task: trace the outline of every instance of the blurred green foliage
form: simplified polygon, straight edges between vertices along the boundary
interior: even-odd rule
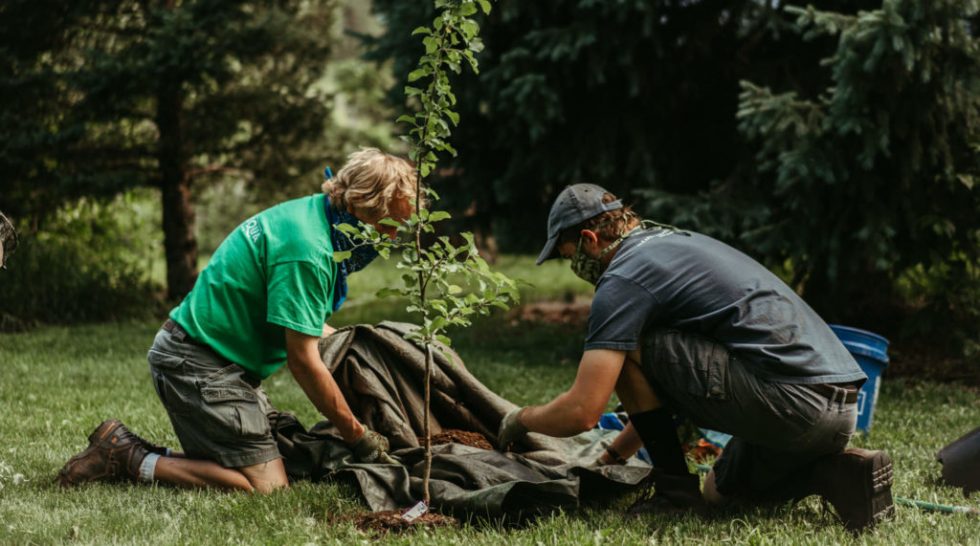
[[[788,9],[796,30],[806,38],[832,36],[837,41],[822,63],[831,80],[825,88],[774,90],[743,81],[738,115],[740,131],[755,145],[757,174],[738,186],[753,202],[766,204],[741,239],[768,258],[792,261],[796,279],[813,305],[827,317],[864,323],[901,333],[915,323],[922,334],[957,339],[965,350],[976,351],[980,314],[980,185],[975,183],[980,172],[980,44],[975,33],[980,4],[974,0],[885,0],[880,9],[849,15],[813,9]],[[907,271],[915,281],[903,299],[897,280]]]
[[[649,1],[556,0],[548,2],[501,1],[480,24],[485,49],[480,55],[481,75],[463,75],[457,87],[461,122],[450,143],[460,152],[437,189],[461,209],[473,208],[474,222],[492,228],[507,251],[537,252],[545,238],[545,221],[552,200],[565,185],[583,181],[598,183],[619,195],[633,200],[635,190],[650,188],[677,194],[695,195],[736,175],[754,158],[738,131],[736,115],[740,80],[764,81],[772,85],[795,84],[824,87],[829,80],[818,64],[831,40],[826,38],[808,42],[791,32],[778,1],[739,0]],[[391,60],[399,84],[392,89],[392,104],[403,103],[403,87],[420,51],[410,32],[432,18],[430,0],[372,0],[376,10],[388,24],[388,32],[369,42],[372,58]],[[851,10],[878,5],[876,0],[822,0],[821,6]]]
[[[566,183],[593,181],[634,203],[645,215],[720,237],[781,272],[824,317],[896,336],[912,331],[911,323],[927,324],[931,339],[963,350],[965,340],[975,339],[980,283],[975,274],[980,246],[980,185],[975,183],[980,161],[980,49],[977,0],[815,0],[814,8],[796,12],[783,0],[697,0],[686,2],[559,0],[547,3],[504,1],[481,23],[485,49],[480,55],[481,75],[463,77],[458,87],[461,121],[450,143],[460,152],[437,188],[485,230],[495,233],[505,250],[537,251],[545,239],[544,226],[551,200]],[[393,60],[397,77],[405,78],[417,51],[411,47],[409,30],[432,15],[428,1],[374,0],[375,7],[389,23],[389,33],[371,42],[374,57]],[[935,275],[928,284],[901,280],[917,268]],[[401,102],[401,87],[396,85],[391,101]]]
[[[980,229],[978,103],[980,17],[977,0],[814,0],[812,9],[790,10],[785,0],[573,1],[527,2],[500,0],[491,15],[477,17],[485,47],[479,56],[481,75],[463,73],[454,85],[460,122],[449,142],[460,154],[434,172],[445,206],[454,211],[453,230],[471,230],[488,247],[496,238],[504,252],[538,251],[551,198],[567,183],[594,181],[631,201],[649,216],[716,236],[759,258],[793,284],[826,317],[894,336],[913,335],[956,351],[975,351],[980,320]],[[363,143],[398,150],[389,121],[423,48],[410,32],[435,16],[431,0],[277,2],[210,0],[131,2],[11,0],[0,4],[0,210],[19,218],[28,237],[42,237],[46,216],[79,196],[110,198],[136,185],[158,186],[161,152],[157,94],[162,83],[181,81],[185,126],[183,151],[197,223],[188,230],[206,254],[245,216],[280,199],[317,191],[322,164],[339,167],[345,154]],[[366,41],[377,64],[362,62],[359,38]],[[0,276],[3,284],[14,283],[11,270]],[[11,267],[26,260],[19,251]]]
[[[0,131],[9,136],[0,150],[0,170],[11,174],[0,181],[1,206],[16,216],[39,218],[50,212],[52,203],[84,196],[111,197],[134,187],[160,187],[169,296],[178,299],[190,289],[197,274],[193,188],[232,178],[248,183],[253,189],[279,195],[316,175],[325,159],[326,126],[330,112],[329,97],[321,82],[336,35],[332,27],[339,6],[334,0],[250,1],[213,0],[104,2],[88,0],[53,5],[23,0],[10,0],[0,10],[4,33],[0,38],[0,60],[8,76],[0,80]],[[48,34],[42,38],[16,31],[16,25],[36,24]]]
[[[282,200],[318,192],[323,165],[341,166],[345,155],[363,145],[391,147],[391,111],[382,99],[390,83],[387,68],[360,60],[361,42],[348,32],[376,33],[380,30],[366,3],[349,0],[274,2],[239,2],[200,0],[181,2],[58,2],[14,0],[0,4],[0,131],[6,136],[0,143],[0,209],[17,219],[33,242],[56,236],[47,232],[60,205],[93,198],[105,203],[122,194],[153,211],[156,229],[170,234],[149,233],[143,245],[159,254],[147,268],[154,281],[171,285],[171,295],[178,296],[193,280],[198,249],[209,255],[230,231],[247,216]],[[1,278],[9,291],[18,292],[30,277],[11,274]],[[107,206],[101,214],[128,215],[131,211]],[[129,222],[129,218],[104,218],[106,225]],[[174,263],[182,270],[174,287]],[[132,188],[157,188],[153,191],[132,193]]]
[[[49,215],[43,230],[25,234],[9,268],[0,272],[0,330],[18,330],[39,323],[64,323],[146,316],[160,313],[161,305],[154,285],[147,276],[151,263],[159,254],[159,247],[151,242],[159,239],[159,219],[144,192],[121,196],[109,202],[86,199],[59,208]]]

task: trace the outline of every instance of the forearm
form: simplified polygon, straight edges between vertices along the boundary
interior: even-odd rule
[[[590,429],[596,425],[610,398],[625,360],[625,352],[602,349],[586,351],[583,355],[575,381],[571,388],[545,405],[527,408],[521,415],[520,422],[531,431],[559,437],[572,436]]]
[[[353,414],[345,398],[328,370],[321,364],[317,366],[310,366],[295,362],[290,362],[289,367],[291,372],[307,396],[317,409],[337,427],[346,442],[353,443],[363,434],[364,428]]]
[[[601,408],[597,409],[585,406],[576,400],[570,393],[566,392],[545,405],[527,407],[521,415],[521,421],[530,431],[557,437],[568,437],[581,433],[594,427],[601,415]]]
[[[616,436],[609,448],[623,459],[628,459],[638,451],[642,446],[642,442],[631,422]],[[615,462],[607,453],[603,453],[600,457],[600,461],[604,464],[612,464]]]

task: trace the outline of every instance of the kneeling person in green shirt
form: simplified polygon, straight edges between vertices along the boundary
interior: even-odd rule
[[[223,241],[185,299],[174,309],[157,335],[147,357],[155,387],[185,452],[175,453],[139,438],[116,419],[105,421],[91,434],[89,448],[72,458],[59,473],[59,482],[67,487],[88,481],[139,481],[267,492],[289,484],[267,417],[272,409],[259,383],[285,365],[315,407],[335,425],[360,462],[390,462],[387,439],[359,423],[318,353],[318,339],[334,331],[325,323],[346,299],[347,276],[363,267],[377,255],[371,247],[356,247],[349,258],[335,264],[333,252],[351,249],[351,242],[335,225],[362,222],[393,238],[395,229],[378,223],[384,218],[405,219],[411,214],[416,171],[409,161],[366,148],[351,155],[342,170],[324,183],[323,194],[292,200],[266,210],[245,221]]]

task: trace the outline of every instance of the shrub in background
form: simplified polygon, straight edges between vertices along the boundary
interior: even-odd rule
[[[41,323],[60,323],[115,319],[146,315],[159,311],[158,287],[149,280],[148,274],[155,256],[159,255],[159,220],[155,210],[147,205],[147,197],[140,192],[127,194],[107,203],[84,199],[64,206],[52,214],[44,225],[32,230],[21,226],[22,239],[16,255],[0,275],[0,330],[15,330]]]

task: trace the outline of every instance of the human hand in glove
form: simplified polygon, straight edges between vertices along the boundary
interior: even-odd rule
[[[522,440],[529,431],[527,427],[521,422],[520,418],[525,408],[517,408],[506,414],[503,418],[500,425],[497,436],[498,442],[498,448],[502,451],[506,451],[511,444]]]
[[[382,435],[374,431],[369,430],[365,430],[364,434],[351,446],[355,458],[360,462],[368,463],[391,464],[401,464],[396,460],[388,453],[389,447],[389,441]]]

